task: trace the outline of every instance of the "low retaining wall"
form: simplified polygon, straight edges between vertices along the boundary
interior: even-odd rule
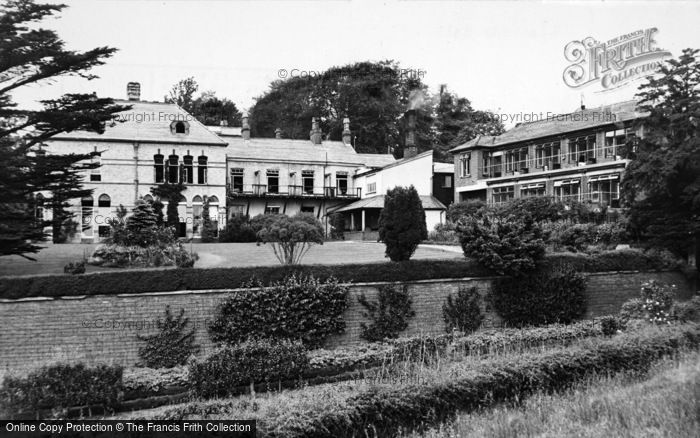
[[[137,339],[137,334],[149,334],[155,332],[155,321],[162,316],[167,304],[176,313],[183,307],[196,331],[195,336],[204,353],[214,348],[207,333],[207,326],[213,317],[219,303],[226,295],[227,291],[188,291],[130,295],[76,297],[49,299],[1,300],[0,308],[0,370],[24,370],[55,362],[116,363],[132,367],[138,360],[138,349],[143,343]],[[641,282],[653,279],[677,285],[681,299],[691,296],[692,290],[685,276],[679,272],[610,272],[588,274],[588,318],[616,312],[624,301],[638,296]],[[483,295],[491,289],[493,278],[465,278],[461,279],[427,280],[407,283],[416,313],[404,335],[436,334],[444,331],[442,306],[448,294],[455,294],[460,286],[475,287]],[[364,309],[357,301],[357,296],[363,292],[370,300],[376,297],[379,287],[387,283],[350,284],[350,305],[345,314],[346,330],[344,334],[330,338],[327,347],[360,343],[360,324],[366,320],[362,316]],[[499,318],[489,309],[484,308],[486,325],[499,325]]]

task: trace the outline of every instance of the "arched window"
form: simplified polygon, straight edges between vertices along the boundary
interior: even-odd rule
[[[218,204],[219,202],[218,198],[215,196],[211,196],[207,198],[209,199],[208,200],[209,204]]]
[[[175,132],[179,134],[184,134],[186,131],[186,127],[184,123],[185,122],[179,121],[175,123]]]
[[[193,198],[193,203],[202,203],[203,201],[201,196],[197,195]]]
[[[153,197],[149,194],[145,194],[147,195],[143,196],[143,200],[149,203],[152,203],[154,201]]]
[[[106,194],[102,194],[98,199],[98,207],[111,207],[111,200],[110,196]]]
[[[179,182],[179,157],[176,155],[170,155],[168,161],[168,182],[175,184]]]
[[[92,196],[86,196],[81,199],[81,206],[84,207],[88,207],[92,208],[94,205],[94,201]]]
[[[198,157],[198,184],[207,184],[207,166],[208,158],[203,155]]]
[[[161,183],[165,182],[164,175],[165,174],[164,169],[164,156],[160,154],[156,154],[154,157],[154,179],[155,183]]]

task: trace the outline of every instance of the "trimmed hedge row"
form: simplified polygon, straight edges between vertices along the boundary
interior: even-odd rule
[[[327,437],[393,436],[400,430],[414,429],[443,422],[453,416],[456,411],[469,411],[500,401],[524,396],[540,390],[553,390],[565,387],[592,373],[612,373],[624,371],[646,372],[655,360],[673,354],[683,348],[697,348],[700,343],[700,326],[674,328],[639,336],[622,336],[594,345],[584,346],[537,355],[524,356],[519,360],[497,359],[468,373],[468,377],[427,385],[409,385],[398,388],[376,388],[350,398],[343,409],[328,410],[313,414],[303,413],[295,417],[302,420],[294,424],[284,423],[285,418],[273,419],[257,426],[260,437],[300,437],[304,436]]]
[[[128,293],[164,292],[182,290],[228,289],[241,287],[253,279],[264,279],[270,283],[280,281],[291,274],[312,275],[322,281],[334,276],[341,282],[365,282],[408,281],[450,278],[490,276],[494,274],[471,260],[454,259],[450,260],[410,260],[405,262],[337,265],[315,265],[193,269],[141,270],[104,272],[81,275],[58,275],[11,278],[0,278],[0,298],[10,299],[88,295],[110,295]],[[631,250],[603,253],[592,256],[580,254],[559,254],[546,257],[545,263],[568,263],[578,270],[588,272],[640,270],[640,271],[674,269],[679,267],[659,257]]]
[[[114,411],[119,405],[123,390],[122,377],[123,369],[119,366],[100,365],[89,368],[82,364],[73,365],[59,364],[41,368],[24,377],[16,377],[6,376],[3,380],[0,390],[0,411],[4,411],[5,415],[13,418],[28,417],[35,417],[42,409],[63,410],[76,406],[89,410],[90,406],[98,405],[108,411]]]

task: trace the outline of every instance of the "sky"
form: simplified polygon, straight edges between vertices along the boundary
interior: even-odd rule
[[[192,75],[200,85],[199,92],[209,90],[234,101],[243,111],[268,89],[270,82],[284,75],[320,72],[332,66],[368,60],[373,61],[388,59],[398,61],[407,74],[420,74],[433,92],[446,83],[449,90],[469,99],[474,108],[508,115],[569,112],[580,106],[581,99],[588,108],[633,98],[641,78],[610,92],[598,82],[577,89],[565,85],[562,74],[570,63],[563,55],[566,44],[589,37],[602,42],[639,30],[655,28],[655,45],[677,57],[685,47],[700,48],[700,2],[604,1],[569,2],[393,1],[283,1],[251,1],[63,0],[69,6],[56,18],[47,19],[41,26],[56,30],[70,50],[86,50],[103,45],[120,49],[105,65],[92,70],[100,79],[66,78],[22,89],[13,96],[24,107],[36,107],[36,101],[70,92],[96,92],[101,96],[125,98],[127,81],[141,82],[141,99],[160,102],[175,82]]]

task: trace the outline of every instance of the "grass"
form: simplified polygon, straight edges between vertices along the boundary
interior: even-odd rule
[[[527,349],[525,353],[517,349],[495,353],[487,356],[475,355],[435,358],[431,360],[386,364],[372,372],[359,375],[356,380],[285,391],[259,394],[254,398],[243,396],[209,400],[202,400],[123,415],[118,418],[175,419],[207,419],[212,420],[232,418],[256,419],[261,436],[283,436],[298,427],[303,430],[309,423],[341,413],[350,413],[356,409],[358,397],[384,392],[403,391],[407,394],[412,394],[413,389],[432,387],[448,387],[459,381],[470,381],[477,382],[483,379],[492,368],[537,362],[542,356],[557,357],[569,354],[572,349],[580,352],[587,348],[594,348],[600,341],[589,339],[573,343],[568,348],[545,346]],[[642,337],[658,334],[660,329],[650,327],[643,330]],[[619,335],[625,337],[619,340],[624,343],[634,339]]]
[[[408,438],[487,437],[492,438],[541,437],[671,437],[684,438],[697,437],[700,430],[700,353],[686,353],[678,360],[666,360],[656,365],[648,377],[624,373],[611,376],[603,375],[593,377],[560,394],[537,393],[520,403],[507,404],[475,413],[458,415],[454,421],[423,433],[404,435]]]
[[[34,255],[37,261],[30,261],[18,256],[5,256],[0,267],[0,276],[44,274],[62,274],[64,265],[80,260],[86,252],[89,257],[97,245],[93,244],[46,244],[46,248]],[[275,266],[279,264],[270,246],[262,245],[258,246],[254,243],[215,243],[205,244],[192,244],[192,251],[199,253],[200,259],[195,263],[195,268],[262,266]],[[384,244],[375,242],[343,242],[329,242],[312,247],[303,260],[303,264],[323,264],[327,265],[353,263],[366,263],[387,261],[384,255],[385,248]],[[439,259],[464,258],[463,252],[436,246],[419,247],[412,259]],[[86,272],[112,271],[116,268],[107,268],[88,266]]]

